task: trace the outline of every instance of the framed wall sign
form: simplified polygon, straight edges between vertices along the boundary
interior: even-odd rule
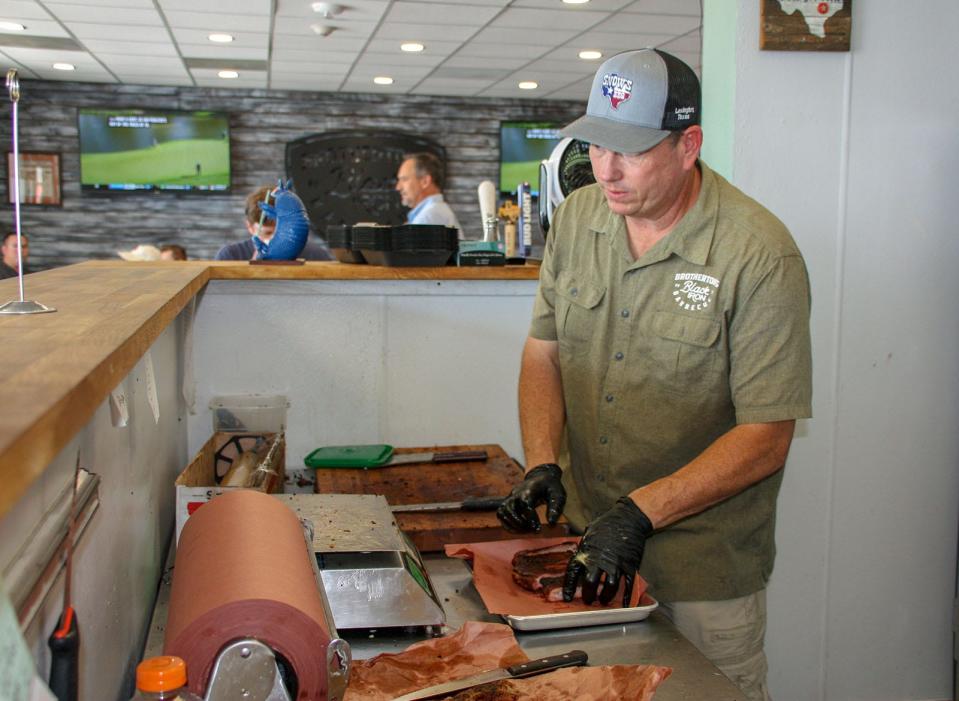
[[[21,204],[58,206],[62,204],[61,194],[60,153],[28,152],[19,152],[19,191]],[[14,156],[12,152],[7,153],[7,178],[8,202],[14,204],[14,183]]]
[[[766,50],[837,51],[849,51],[851,31],[851,7],[853,0],[761,0],[760,48]]]

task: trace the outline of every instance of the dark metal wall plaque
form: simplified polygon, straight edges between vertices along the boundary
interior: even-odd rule
[[[431,152],[446,162],[445,148],[433,141],[422,136],[377,130],[373,131],[339,131],[310,135],[287,143],[285,159],[287,176],[292,178],[295,191],[305,204],[313,227],[323,237],[328,226],[366,222],[385,224],[398,224],[405,221],[407,209],[401,204],[399,195],[395,190],[396,174],[405,153],[422,151]]]

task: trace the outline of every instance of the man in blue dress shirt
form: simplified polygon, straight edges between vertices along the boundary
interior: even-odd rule
[[[396,190],[400,193],[403,205],[411,208],[406,219],[409,224],[437,224],[456,228],[459,232],[459,239],[463,238],[462,229],[453,211],[444,200],[442,190],[444,183],[443,164],[434,154],[422,152],[405,155],[397,174]]]

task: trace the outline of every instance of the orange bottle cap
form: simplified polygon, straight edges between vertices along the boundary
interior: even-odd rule
[[[187,681],[187,674],[186,665],[183,659],[173,656],[161,656],[147,659],[138,664],[136,671],[136,683],[139,690],[151,692],[157,692],[171,690],[185,686]]]

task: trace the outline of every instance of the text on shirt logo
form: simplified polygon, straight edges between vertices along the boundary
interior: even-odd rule
[[[689,311],[700,311],[708,308],[711,304],[714,292],[719,286],[720,282],[717,278],[700,273],[677,273],[674,278],[673,298],[680,308]]]

